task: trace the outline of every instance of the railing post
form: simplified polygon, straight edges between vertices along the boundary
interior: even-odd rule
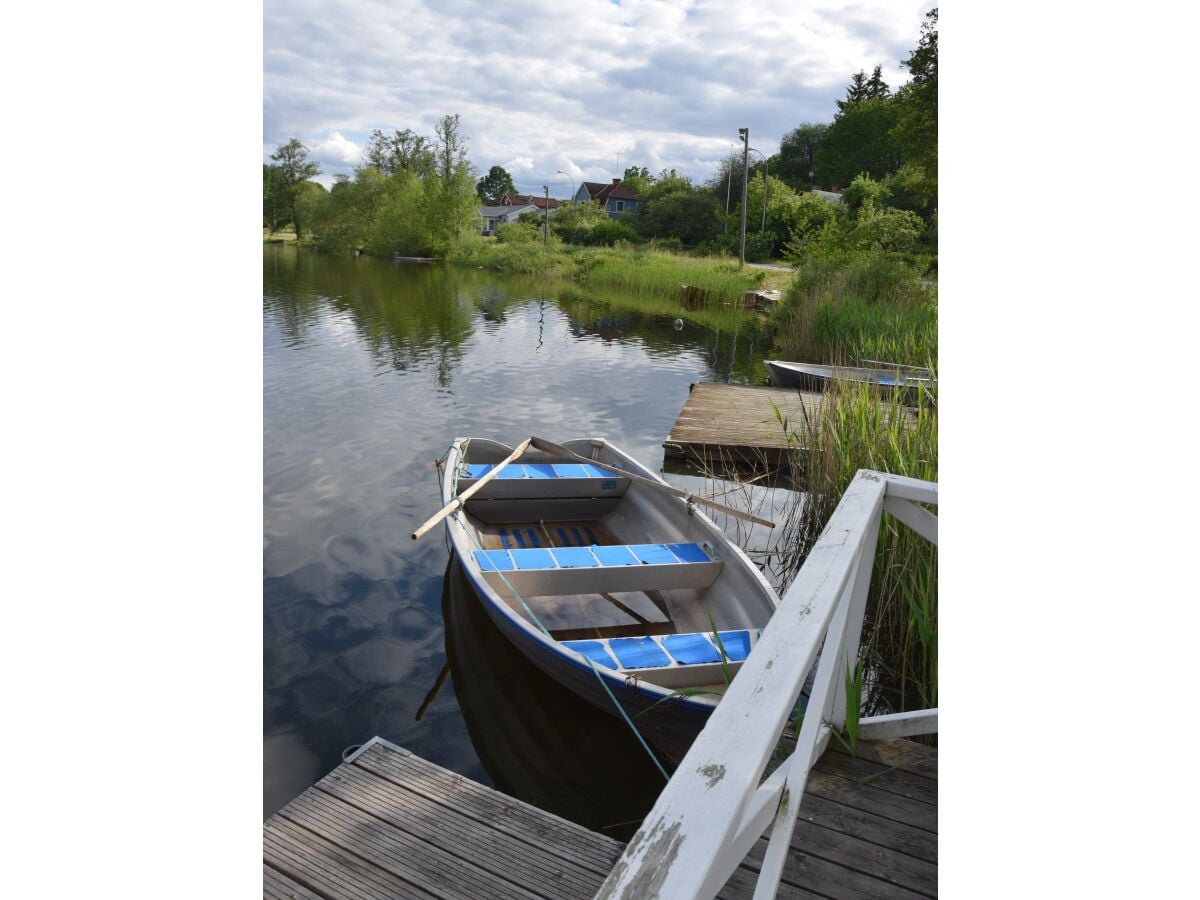
[[[873,570],[882,515],[878,514],[867,524],[849,591],[851,595],[845,635],[842,645],[842,664],[835,676],[835,689],[830,712],[830,723],[833,731],[844,730],[847,716],[846,705],[846,676],[848,667],[851,674],[857,665],[862,628]]]

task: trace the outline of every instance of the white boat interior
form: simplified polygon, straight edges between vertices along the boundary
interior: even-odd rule
[[[773,590],[754,566],[710,520],[685,501],[603,467],[529,450],[469,497],[450,531],[465,561],[512,615],[545,628],[554,640],[601,666],[670,689],[690,687],[719,693],[747,655],[778,603]],[[473,486],[513,451],[494,441],[472,439],[457,442],[448,461],[447,501]],[[601,463],[654,480],[654,474],[604,442],[574,441],[565,448]]]

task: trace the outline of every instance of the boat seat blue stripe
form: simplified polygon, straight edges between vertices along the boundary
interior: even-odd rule
[[[518,570],[539,570],[555,568],[554,558],[549,550],[543,549],[518,549],[509,552]]]
[[[535,529],[529,528],[527,531],[532,547],[542,547],[541,542]]]
[[[705,562],[709,561],[709,557],[701,546],[695,543],[674,543],[666,545],[671,552],[683,562]]]
[[[597,542],[594,534],[590,528],[586,527],[585,526],[584,530],[588,545],[589,544],[596,544]]]
[[[583,536],[580,532],[578,528],[572,526],[571,531],[576,546],[584,546],[586,543]]]
[[[519,548],[525,548],[526,546],[524,539],[519,528],[512,529],[512,534]]]
[[[617,665],[613,658],[608,652],[602,641],[593,641],[582,640],[578,641],[563,641],[562,645],[581,654],[599,664],[611,669],[616,669]]]
[[[495,477],[509,479],[595,479],[622,480],[622,476],[589,464],[511,463]],[[486,475],[495,468],[495,464],[464,464],[466,479],[477,479]]]
[[[482,571],[510,571],[514,569],[513,561],[508,551],[504,550],[482,551],[473,551],[477,561]]]
[[[601,565],[588,548],[574,547],[554,548],[551,552],[557,561],[559,566],[565,568],[593,568]]]
[[[643,564],[677,564],[680,560],[662,544],[644,544],[642,545],[630,545],[629,549]]]
[[[664,636],[662,640],[664,647],[673,659],[682,665],[713,663],[719,662],[721,657],[705,634],[675,634]]]
[[[511,545],[509,541],[507,533],[504,529],[499,529],[499,535],[504,549],[510,549]]]
[[[750,651],[750,636],[748,631],[744,630],[737,631],[719,631],[718,633],[727,658],[731,661],[741,661],[746,659]]]
[[[639,561],[628,547],[619,545],[615,546],[600,546],[592,545],[591,550],[603,566],[639,565]]]
[[[553,466],[558,478],[585,478],[589,477],[588,473],[584,466],[573,464],[556,464]]]
[[[628,669],[658,667],[669,665],[671,659],[651,637],[634,637],[614,639],[609,641],[610,650],[616,657],[623,668]]]

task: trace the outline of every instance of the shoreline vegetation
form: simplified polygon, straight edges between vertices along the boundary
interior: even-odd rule
[[[264,243],[288,243],[322,252],[441,258],[449,264],[571,282],[621,293],[622,301],[659,314],[697,317],[743,307],[746,291],[778,288],[784,295],[761,319],[769,357],[822,364],[893,364],[938,370],[937,209],[937,8],[928,11],[918,44],[903,64],[912,79],[894,92],[882,79],[881,67],[854,75],[832,124],[804,123],[782,137],[779,152],[744,172],[727,158],[702,185],[670,169],[653,176],[645,167],[628,167],[622,183],[636,192],[637,215],[617,214],[589,201],[564,203],[546,215],[530,211],[484,238],[479,209],[515,191],[510,176],[498,165],[476,180],[457,114],[439,119],[432,139],[406,129],[389,136],[376,130],[353,178],[337,175],[330,191],[311,180],[320,170],[297,139],[280,146],[264,170]],[[802,561],[858,468],[866,468],[937,481],[937,386],[911,414],[870,388],[837,384],[818,420],[783,425],[806,452],[796,521],[789,522]],[[885,515],[864,634],[862,665],[864,711],[900,711],[937,705],[937,550]],[[746,196],[747,230],[746,260],[785,263],[791,271],[770,271],[737,263],[741,204],[728,211],[728,196]],[[685,307],[682,286],[697,288]]]

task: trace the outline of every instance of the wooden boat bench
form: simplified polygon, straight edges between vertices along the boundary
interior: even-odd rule
[[[598,593],[609,593],[709,587],[720,574],[723,563],[709,544],[682,543],[540,547],[474,551],[474,555],[485,581],[501,596],[507,598]],[[527,535],[535,540],[538,532],[528,528]],[[512,529],[515,536],[521,529]]]
[[[724,677],[721,648],[724,652],[725,665],[733,675],[749,654],[760,633],[760,629],[719,631],[720,647],[714,642],[712,633],[689,633],[655,636],[563,641],[562,645],[607,668],[634,675],[664,687],[679,687],[701,684],[720,683]]]

